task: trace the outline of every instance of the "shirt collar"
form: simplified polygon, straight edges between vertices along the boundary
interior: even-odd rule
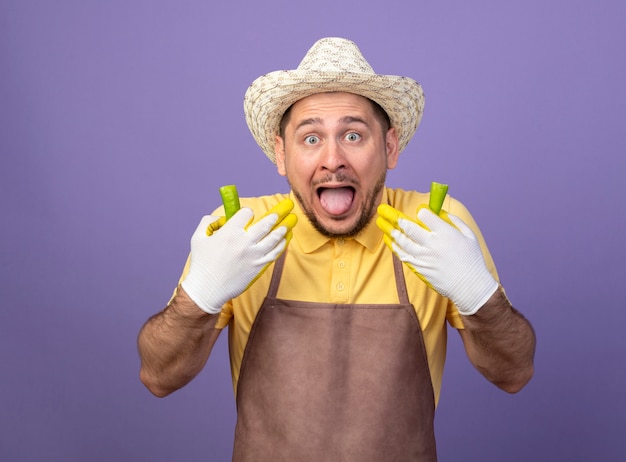
[[[325,244],[334,239],[324,236],[315,229],[303,211],[292,190],[290,197],[294,203],[293,213],[297,216],[298,222],[293,232],[293,238],[299,245],[304,253],[311,253],[323,246]],[[376,225],[375,215],[362,232],[355,237],[350,239],[355,241],[373,253],[381,242],[383,237],[383,233]],[[382,203],[388,203],[388,198],[387,187],[383,192]]]

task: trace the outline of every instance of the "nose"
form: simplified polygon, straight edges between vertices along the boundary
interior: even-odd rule
[[[333,140],[328,142],[322,151],[320,165],[323,170],[326,170],[334,172],[347,167],[347,160],[343,151],[339,143]]]

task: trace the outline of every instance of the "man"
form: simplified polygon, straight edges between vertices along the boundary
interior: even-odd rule
[[[423,93],[418,83],[405,77],[376,75],[354,43],[344,39],[326,37],[312,46],[296,70],[274,72],[257,79],[246,92],[244,108],[248,125],[260,147],[290,183],[291,194],[242,199],[242,209],[227,222],[216,215],[203,217],[192,238],[190,257],[179,286],[167,307],[148,321],[139,335],[142,381],[156,396],[165,396],[186,384],[201,371],[221,330],[227,326],[238,416],[233,461],[436,461],[433,415],[439,396],[446,346],[446,321],[458,329],[471,362],[494,384],[514,394],[532,378],[535,340],[531,325],[512,307],[499,284],[495,267],[478,229],[466,208],[448,196],[440,217],[427,209],[428,194],[385,188],[386,171],[395,167],[399,156],[417,129],[423,110]]]

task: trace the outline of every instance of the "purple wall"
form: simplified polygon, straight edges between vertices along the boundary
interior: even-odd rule
[[[538,337],[535,378],[518,396],[501,393],[472,370],[453,334],[436,427],[441,461],[618,461],[626,454],[626,429],[624,304],[626,203],[622,183],[626,176],[626,32],[626,5],[623,1],[533,0],[524,2],[395,0],[380,2],[322,0],[309,4],[271,0],[263,2],[63,1],[3,0],[0,4],[0,371],[0,461],[184,461],[229,460],[235,411],[223,336],[203,373],[187,387],[162,401],[151,396],[139,382],[135,338],[142,323],[166,303],[187,255],[188,241],[200,217],[218,204],[217,186],[235,181],[244,196],[286,190],[286,184],[256,146],[243,120],[242,99],[247,85],[262,73],[296,66],[309,46],[321,36],[337,35],[354,39],[377,71],[412,76],[423,84],[428,99],[423,123],[388,182],[393,186],[425,190],[432,179],[451,184],[451,193],[466,203],[483,229],[510,297],[534,324]]]

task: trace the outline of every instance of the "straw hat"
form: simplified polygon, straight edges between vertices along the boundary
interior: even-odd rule
[[[391,126],[396,128],[399,142],[399,151],[403,150],[415,132],[422,116],[424,105],[424,96],[421,86],[411,78],[391,75],[377,75],[365,59],[354,42],[341,38],[323,38],[313,45],[295,70],[282,70],[269,73],[256,79],[247,90],[244,99],[244,112],[249,129],[258,144],[270,160],[275,163],[274,143],[283,114],[295,102],[313,94],[325,92],[348,92],[363,96],[376,102],[384,109],[390,118]]]

